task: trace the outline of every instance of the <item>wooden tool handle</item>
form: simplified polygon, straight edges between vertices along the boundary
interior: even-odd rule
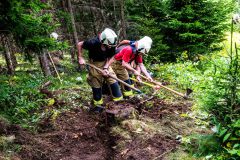
[[[185,98],[187,97],[183,94],[174,90],[163,85],[162,84],[162,83],[155,81],[151,82],[162,87],[163,88],[164,88],[170,91],[171,92],[172,92],[184,98]],[[143,78],[147,80],[148,80],[148,78],[142,75],[139,76]]]
[[[134,78],[129,78],[132,80],[138,83],[143,84],[149,86],[153,88],[154,88],[156,87],[152,84],[150,84],[146,82],[141,82]]]

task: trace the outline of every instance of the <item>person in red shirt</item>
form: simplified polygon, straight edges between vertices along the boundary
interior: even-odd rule
[[[143,72],[148,79],[149,81],[153,81],[151,75],[147,72],[146,68],[143,63],[143,56],[147,54],[151,48],[152,40],[150,37],[146,36],[141,39],[137,41],[122,42],[122,44],[127,43],[129,43],[129,45],[125,45],[119,46],[116,50],[117,53],[115,55],[109,62],[110,66],[112,63],[112,67],[114,71],[118,78],[122,80],[131,85],[132,85],[131,80],[130,82],[128,71],[130,71],[134,73],[138,80],[140,80],[140,72]],[[125,86],[124,87],[123,95],[126,97],[132,96],[133,94],[132,90],[129,87]],[[140,70],[136,70],[132,67],[130,63],[132,62],[134,61],[137,66],[138,69]]]

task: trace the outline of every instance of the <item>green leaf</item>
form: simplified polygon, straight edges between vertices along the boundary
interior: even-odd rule
[[[229,133],[225,135],[223,139],[223,141],[224,143],[227,139],[228,141],[229,136],[230,138],[231,133]]]
[[[240,120],[237,120],[233,125],[233,127],[238,128],[240,128]]]
[[[228,154],[229,153],[232,155],[239,153],[237,152],[239,151],[234,149],[232,150],[228,150]]]
[[[222,137],[227,131],[227,129],[223,129],[225,130],[221,130],[219,136]]]
[[[238,131],[235,131],[235,134],[238,136],[240,136],[240,130],[236,130]]]
[[[232,137],[228,140],[234,141],[238,141],[240,139],[236,137]]]
[[[234,149],[240,147],[240,144],[235,144],[233,147]]]

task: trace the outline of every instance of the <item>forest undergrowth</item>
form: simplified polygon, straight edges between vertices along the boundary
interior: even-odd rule
[[[161,159],[167,156],[175,156],[174,152],[181,152],[182,157],[191,157],[180,145],[189,142],[187,137],[194,133],[200,133],[209,132],[205,126],[207,123],[196,117],[195,113],[191,109],[193,102],[192,100],[185,100],[161,89],[152,95],[152,89],[143,86],[139,86],[147,96],[137,98],[140,101],[126,101],[116,104],[110,101],[108,97],[105,98],[106,106],[118,108],[124,112],[114,119],[104,114],[94,115],[88,112],[88,109],[91,105],[91,92],[89,87],[86,83],[86,73],[70,68],[74,66],[64,61],[65,71],[60,73],[62,81],[61,83],[58,78],[45,78],[31,66],[28,71],[17,71],[14,77],[1,75],[1,88],[5,90],[1,96],[1,157],[7,158],[38,159],[64,159],[92,158],[97,155],[103,159],[109,158],[122,159],[134,158],[139,160],[143,156],[148,159],[152,159],[157,158]],[[76,150],[86,148],[80,153]],[[91,144],[92,148],[86,147],[87,144]],[[161,80],[157,77],[165,77],[157,75],[156,79]],[[168,87],[175,87],[174,83]],[[152,98],[145,102],[146,98]],[[170,83],[169,79],[164,79]],[[185,90],[179,90],[181,93]]]

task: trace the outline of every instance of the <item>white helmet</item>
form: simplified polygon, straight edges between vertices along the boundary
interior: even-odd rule
[[[111,46],[115,46],[117,42],[117,37],[116,33],[112,30],[108,28],[106,28],[100,35],[100,40],[102,44],[105,44]]]
[[[59,36],[56,32],[52,32],[50,35],[50,37],[56,39],[57,40]]]
[[[144,54],[148,53],[151,48],[152,43],[152,39],[150,37],[146,36],[144,37],[138,41],[137,40],[138,44],[137,47],[137,51],[143,53]]]

